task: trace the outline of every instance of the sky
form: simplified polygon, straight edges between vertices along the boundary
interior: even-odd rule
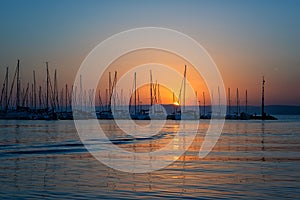
[[[8,65],[11,75],[14,71],[17,59],[21,59],[21,78],[23,82],[31,79],[33,69],[37,71],[39,81],[45,83],[45,62],[48,61],[52,74],[54,69],[58,69],[58,79],[61,84],[66,82],[71,85],[78,69],[86,56],[97,44],[109,37],[120,32],[133,28],[154,26],[173,29],[181,32],[193,38],[205,48],[219,68],[226,88],[231,87],[233,92],[238,87],[241,91],[248,90],[249,104],[260,105],[261,85],[261,79],[264,74],[266,81],[266,104],[273,105],[300,105],[300,14],[299,10],[300,2],[290,0],[284,1],[272,0],[254,1],[240,1],[236,0],[218,1],[214,0],[210,1],[178,1],[174,0],[150,1],[111,1],[47,0],[43,1],[33,0],[20,1],[12,0],[0,0],[0,81],[4,81],[5,69]]]

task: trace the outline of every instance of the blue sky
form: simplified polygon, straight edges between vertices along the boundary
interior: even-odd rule
[[[191,36],[206,48],[219,67],[224,79],[226,87],[234,87],[251,88],[254,94],[262,75],[265,75],[271,87],[268,94],[268,104],[300,104],[300,94],[294,91],[300,91],[300,83],[299,79],[300,71],[300,1],[284,1],[268,0],[262,1],[240,1],[236,0],[220,1],[92,1],[51,0],[45,1],[32,0],[20,1],[12,0],[10,1],[1,1],[0,14],[0,74],[4,77],[5,67],[10,65],[11,73],[14,69],[17,57],[21,59],[22,71],[24,79],[32,74],[32,69],[38,69],[42,74],[44,62],[49,61],[50,65],[58,69],[61,75],[68,73],[68,78],[64,77],[59,79],[71,82],[84,57],[100,42],[112,35],[131,28],[150,26],[166,27],[177,30]],[[259,99],[252,104],[260,103]]]

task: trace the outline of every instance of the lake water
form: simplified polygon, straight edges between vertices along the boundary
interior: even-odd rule
[[[199,133],[191,147],[174,163],[163,169],[149,173],[135,174],[117,171],[102,164],[89,153],[79,139],[73,121],[14,121],[4,120],[0,122],[0,198],[42,199],[68,199],[113,199],[120,198],[124,199],[143,198],[159,199],[164,198],[172,199],[185,198],[214,199],[218,198],[227,199],[237,198],[264,199],[300,198],[300,116],[280,116],[278,121],[226,121],[222,134],[214,148],[204,160],[198,157],[199,150],[203,137],[202,133],[208,125],[209,121],[201,121]],[[119,135],[112,121],[101,121],[102,126],[108,130],[107,134],[119,147],[133,151],[147,150],[150,143],[152,150],[158,149],[172,139],[172,132],[168,132],[161,137],[138,141],[130,140]],[[168,127],[177,126],[175,121],[167,121]]]

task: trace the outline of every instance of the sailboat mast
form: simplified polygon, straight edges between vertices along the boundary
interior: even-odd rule
[[[218,101],[219,111],[219,115],[221,115],[221,103],[220,90],[219,85],[218,87]]]
[[[237,112],[237,116],[239,116],[239,91],[237,87],[236,96],[236,100]]]
[[[248,113],[248,96],[247,89],[245,93],[246,97],[246,100],[245,104],[246,102],[246,106],[245,110],[246,114]]]
[[[108,89],[106,89],[105,92],[106,92],[105,95],[105,109],[108,110]]]
[[[37,99],[36,90],[36,83],[35,70],[33,70],[33,83],[34,81],[33,86],[33,91],[34,95],[33,93],[34,105],[34,109],[36,109],[36,107],[37,103],[36,105],[37,100],[36,97]]]
[[[20,84],[19,69],[19,65],[20,61],[18,58],[17,65],[17,84],[16,99],[16,108],[17,110],[20,105]]]
[[[228,112],[230,115],[231,111],[231,101],[230,88],[228,88]]]
[[[160,91],[160,85],[159,84],[157,85],[158,89],[157,88],[158,96],[158,104],[161,104],[161,100]]]
[[[54,79],[54,93],[53,91],[54,95],[52,96],[54,96],[53,100],[54,104],[54,110],[56,106],[58,111],[59,109],[59,105],[58,96],[58,92],[57,77],[57,71],[55,68]]]
[[[205,96],[205,92],[203,92],[203,100],[204,114],[205,117],[206,113],[206,108],[205,110],[206,106]]]
[[[5,113],[8,109],[8,68],[7,66],[6,71],[5,86]]]
[[[139,113],[141,110],[140,100],[139,91],[137,91],[137,92],[137,97],[138,107]]]
[[[137,100],[136,85],[136,71],[134,74],[134,97],[135,107],[134,108],[135,112],[135,116],[137,113],[137,107],[136,109],[137,104]]]
[[[80,74],[80,87],[79,96],[79,100],[81,111],[83,110],[83,94],[82,81],[82,77]]]
[[[103,107],[101,97],[101,93],[99,88],[98,96],[99,104],[99,108],[101,112],[103,109]]]
[[[117,85],[116,87],[117,81],[117,71],[115,71],[113,83],[112,92],[115,92],[112,94],[114,94],[113,98],[114,112],[116,108],[116,104],[117,92]]]
[[[185,112],[185,102],[186,88],[186,66],[185,64],[184,73],[184,84],[183,99],[183,109]]]
[[[31,103],[30,101],[31,106],[30,104],[31,109],[33,106],[34,108],[34,85],[32,82],[31,86],[30,99]]]
[[[153,90],[152,86],[153,88],[152,83],[152,70],[150,70],[150,104],[152,107],[153,103],[153,97],[152,90],[153,92],[152,88]]]
[[[65,88],[65,112],[67,112],[68,108],[68,86],[66,83]]]
[[[264,103],[264,88],[265,82],[264,77],[263,75],[262,86],[262,120],[265,119]]]
[[[109,72],[109,85],[108,92],[109,92],[108,96],[109,94],[108,99],[109,97],[108,102],[109,110],[112,108],[110,107],[111,105],[112,89],[112,85],[111,76],[111,72]]]
[[[42,105],[42,95],[41,86],[39,86],[39,108],[40,108],[44,107]]]
[[[47,72],[46,77],[47,75],[46,80],[47,83],[46,84],[46,109],[48,112],[49,106],[49,101],[48,103],[49,95],[49,75],[48,62],[46,62],[46,74]]]

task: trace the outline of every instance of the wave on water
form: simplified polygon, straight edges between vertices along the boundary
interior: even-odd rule
[[[75,140],[73,141],[66,141],[58,143],[29,145],[23,144],[0,144],[0,158],[16,157],[20,156],[31,155],[38,155],[61,154],[71,154],[82,153],[86,153],[89,151],[85,147],[80,141]],[[147,138],[135,138],[131,136],[127,135],[123,137],[113,138],[115,139],[110,139],[110,142],[116,145],[120,145],[137,143],[145,141],[154,140],[158,140],[167,137],[172,137],[173,133],[164,132],[157,134]],[[89,145],[98,145],[105,142],[101,139],[93,139],[92,142],[94,143],[89,143]]]

